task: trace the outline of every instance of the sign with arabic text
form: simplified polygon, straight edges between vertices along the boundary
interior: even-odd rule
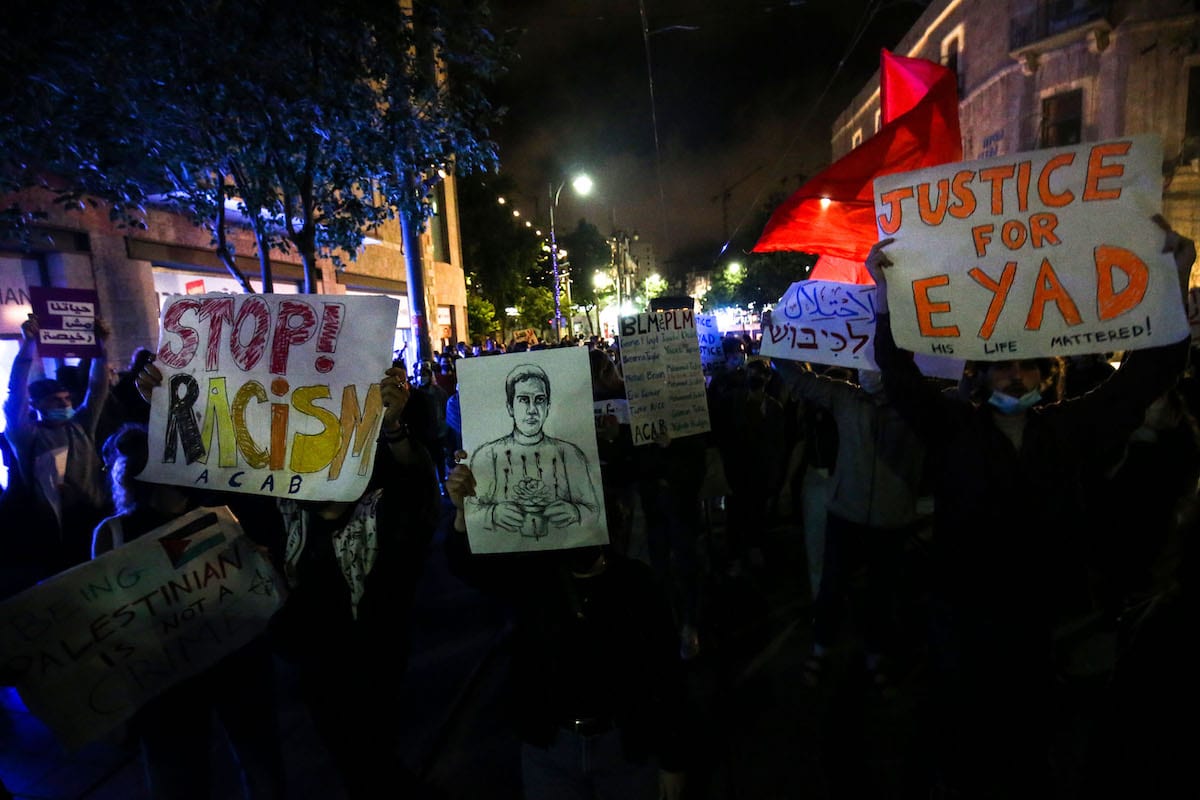
[[[31,286],[29,290],[33,313],[38,317],[38,353],[40,357],[61,358],[90,358],[101,354],[94,331],[98,310],[98,294],[92,290],[55,288]]]
[[[383,409],[379,382],[391,362],[397,302],[389,297],[354,295],[206,295],[164,297],[156,364],[163,375],[163,386],[152,395],[150,426],[150,458],[139,478],[155,482],[316,501],[357,501],[369,482]]]

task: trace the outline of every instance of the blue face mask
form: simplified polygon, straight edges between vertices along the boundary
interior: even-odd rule
[[[1035,388],[1018,398],[995,390],[989,398],[989,404],[1002,413],[1008,415],[1014,415],[1024,412],[1041,400],[1041,395],[1039,390]]]
[[[44,411],[41,414],[42,419],[47,421],[64,422],[71,420],[74,416],[75,410],[72,406],[65,408],[57,408]]]

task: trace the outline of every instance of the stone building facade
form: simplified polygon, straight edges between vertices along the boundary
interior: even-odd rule
[[[897,54],[928,59],[953,67],[959,76],[960,117],[965,160],[1143,133],[1157,133],[1163,141],[1164,214],[1179,232],[1200,239],[1200,4],[1194,0],[934,0],[894,50]],[[878,72],[839,116],[832,130],[833,158],[839,158],[880,127]]]

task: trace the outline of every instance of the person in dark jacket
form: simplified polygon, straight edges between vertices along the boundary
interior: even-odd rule
[[[936,779],[952,797],[1055,797],[1052,763],[1053,699],[1052,627],[1056,580],[1065,561],[1082,557],[1064,546],[1063,535],[1078,515],[1078,478],[1082,466],[1123,444],[1144,419],[1146,409],[1182,372],[1188,348],[1187,339],[1133,353],[1114,375],[1091,392],[1075,400],[1035,407],[1043,377],[1038,361],[999,361],[984,365],[991,398],[979,406],[944,395],[925,383],[911,359],[893,340],[887,302],[885,240],[874,245],[865,265],[878,285],[875,353],[890,398],[926,444],[937,465],[935,484],[933,619],[932,656]],[[1167,231],[1167,251],[1173,251],[1184,294],[1196,247],[1157,220]]]
[[[471,555],[467,542],[463,499],[475,493],[475,476],[461,463],[448,477],[447,490],[456,511],[446,542],[451,569],[468,583],[511,602],[515,613],[511,678],[515,727],[522,741],[522,773],[526,800],[656,800],[660,797],[677,800],[682,789],[687,727],[683,679],[669,608],[659,590],[653,572],[643,564],[601,547],[513,554]]]

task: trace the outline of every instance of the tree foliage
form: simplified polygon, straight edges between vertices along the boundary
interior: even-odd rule
[[[0,107],[0,186],[10,190],[44,185],[64,207],[78,206],[88,195],[110,202],[113,216],[132,223],[152,197],[175,203],[211,229],[216,250],[232,266],[232,253],[226,235],[228,201],[236,201],[241,223],[254,230],[264,266],[272,249],[299,253],[310,289],[317,278],[317,258],[354,259],[369,232],[397,214],[420,225],[429,212],[429,193],[441,170],[466,172],[495,165],[496,153],[487,131],[496,114],[484,91],[499,72],[506,49],[487,32],[484,6],[464,0],[417,0],[412,3],[345,0],[334,4],[315,0],[161,0],[153,4],[124,0],[104,4],[62,0],[49,16],[30,0],[14,0],[0,25],[6,41],[23,43],[3,56],[5,99]],[[6,221],[18,225],[32,221],[30,210],[11,208]]]
[[[594,272],[610,270],[612,262],[612,250],[607,240],[595,225],[580,219],[573,231],[559,238],[561,247],[567,251],[571,266],[572,290],[572,299],[574,303],[588,309],[596,307],[605,293],[596,289],[593,279]]]
[[[517,303],[518,313],[518,321],[525,327],[535,329],[539,334],[539,338],[545,338],[544,334],[552,325],[551,321],[554,316],[554,300],[552,292],[548,288],[533,286],[525,286]]]
[[[539,261],[542,256],[541,242],[533,230],[515,222],[508,206],[499,204],[498,198],[511,196],[516,187],[507,176],[470,176],[460,181],[458,187],[460,226],[462,233],[464,269],[471,278],[472,290],[491,301],[496,308],[515,306],[539,269]]]
[[[469,332],[472,338],[477,337],[483,338],[493,335],[500,327],[499,323],[496,318],[496,307],[488,300],[470,291],[467,296],[467,304],[466,308]]]

